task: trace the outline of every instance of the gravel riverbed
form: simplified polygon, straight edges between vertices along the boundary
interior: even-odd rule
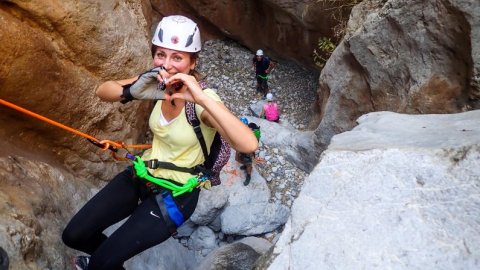
[[[206,41],[200,57],[198,69],[202,74],[206,75],[205,81],[209,87],[215,89],[228,108],[237,116],[253,116],[250,106],[264,97],[257,93],[255,87],[256,82],[252,64],[254,53],[232,41]],[[299,131],[306,130],[313,114],[312,107],[317,87],[318,73],[305,69],[294,63],[280,60],[273,71],[269,80],[269,87],[281,109],[281,121],[286,122]],[[255,168],[267,181],[272,195],[271,202],[280,202],[288,207],[292,206],[293,201],[298,195],[303,181],[308,174],[286,160],[285,156],[281,149],[272,147],[261,143],[257,153],[265,162],[253,164]],[[264,50],[267,56],[269,50]]]

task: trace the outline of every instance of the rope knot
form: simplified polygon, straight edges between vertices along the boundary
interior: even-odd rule
[[[148,171],[143,161],[140,157],[137,156],[133,163],[136,173],[138,177],[144,178],[148,175]]]

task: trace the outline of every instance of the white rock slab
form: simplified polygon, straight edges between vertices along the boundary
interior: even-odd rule
[[[321,161],[307,179],[298,198],[293,205],[291,216],[274,250],[276,257],[268,269],[480,269],[480,111],[474,111],[460,114],[444,115],[401,115],[387,112],[366,114],[359,119],[359,125],[354,130],[335,136],[330,147],[323,153]]]

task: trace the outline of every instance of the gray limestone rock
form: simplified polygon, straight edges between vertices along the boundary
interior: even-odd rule
[[[238,242],[221,247],[217,249],[213,252],[209,254],[196,270],[219,270],[223,269],[236,270],[251,270],[255,262],[260,255],[253,248],[246,244]]]

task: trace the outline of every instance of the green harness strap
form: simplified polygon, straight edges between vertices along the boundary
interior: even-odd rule
[[[264,80],[268,80],[269,79],[269,75],[268,74],[264,76],[263,76],[259,74],[257,76]]]
[[[168,181],[164,179],[156,178],[149,174],[144,162],[138,155],[133,162],[133,166],[135,170],[138,177],[145,179],[156,184],[160,186],[168,189],[172,191],[172,195],[175,197],[187,192],[192,192],[194,188],[196,188],[199,182],[196,177],[190,177],[187,181],[183,186],[177,185]]]

